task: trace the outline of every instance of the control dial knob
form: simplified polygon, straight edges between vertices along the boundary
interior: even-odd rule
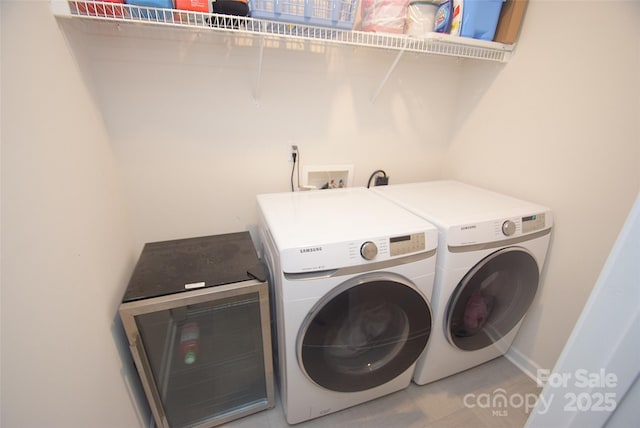
[[[375,258],[378,252],[378,248],[377,248],[376,244],[370,241],[366,241],[368,242],[363,243],[360,249],[360,253],[363,258],[367,260],[371,260]]]
[[[502,225],[502,231],[505,236],[510,236],[514,233],[515,233],[516,228],[516,224],[512,221],[510,220],[506,220]]]

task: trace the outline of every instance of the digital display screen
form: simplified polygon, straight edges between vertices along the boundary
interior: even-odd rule
[[[545,213],[540,213],[530,216],[522,217],[522,232],[527,233],[542,229],[545,227]]]
[[[425,250],[425,233],[417,233],[413,234],[391,237],[389,239],[390,254],[392,257]]]

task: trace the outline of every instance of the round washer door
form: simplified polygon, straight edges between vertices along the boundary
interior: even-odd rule
[[[538,264],[534,258],[526,249],[518,247],[509,247],[495,252],[486,257],[474,266],[464,277],[457,286],[449,301],[445,317],[445,334],[450,343],[459,349],[469,351],[479,350],[495,343],[511,331],[524,316],[532,302],[538,288],[539,274]]]
[[[383,384],[397,377],[408,369],[419,357],[426,345],[431,332],[432,318],[430,307],[422,293],[406,278],[392,273],[373,273],[352,278],[334,289],[314,306],[302,324],[297,340],[298,362],[302,370],[310,380],[320,386],[333,391],[348,392],[363,391]]]

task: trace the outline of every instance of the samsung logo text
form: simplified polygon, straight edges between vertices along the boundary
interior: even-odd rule
[[[310,247],[308,248],[304,248],[299,250],[302,254],[306,253],[310,253],[319,252],[323,250],[322,247]]]

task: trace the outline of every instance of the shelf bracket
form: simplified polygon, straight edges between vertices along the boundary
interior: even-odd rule
[[[405,41],[402,47],[398,52],[394,60],[386,74],[376,90],[370,100],[372,104],[375,103],[376,100],[390,76],[394,70],[403,54],[405,52],[407,41]]]
[[[258,59],[257,75],[256,78],[253,96],[254,105],[259,106],[259,95],[261,76],[262,71],[263,57],[265,41],[265,37],[260,37],[260,41]]]

